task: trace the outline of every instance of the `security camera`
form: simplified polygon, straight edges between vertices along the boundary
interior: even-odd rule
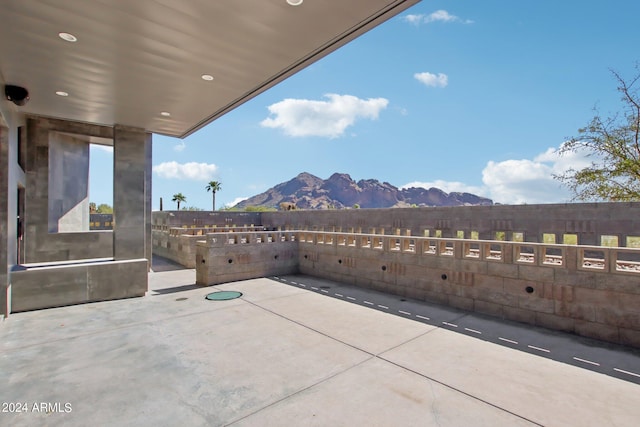
[[[28,90],[22,87],[18,86],[10,85],[5,85],[5,93],[7,100],[11,101],[15,104],[19,106],[24,106],[29,100],[29,94]]]

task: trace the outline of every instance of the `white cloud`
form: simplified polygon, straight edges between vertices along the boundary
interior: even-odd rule
[[[420,73],[415,73],[414,78],[427,86],[434,87],[440,87],[445,88],[448,84],[448,76],[442,73],[434,74],[427,72]]]
[[[362,99],[349,95],[328,94],[324,96],[328,100],[324,101],[301,99],[287,99],[271,105],[267,108],[272,116],[262,121],[261,125],[266,127],[283,129],[286,135],[297,137],[312,136],[335,138],[343,135],[347,127],[352,126],[358,118],[363,118],[375,120],[379,114],[388,104],[388,100],[384,98],[376,98]]]
[[[550,148],[532,159],[508,160],[499,162],[489,161],[483,172],[483,182],[489,190],[490,197],[498,202],[510,204],[568,202],[572,197],[568,190],[559,183],[553,176],[564,172],[572,168],[577,170],[592,164],[586,152],[570,152],[560,156],[556,148]]]
[[[424,19],[425,15],[423,14],[410,14],[403,17],[405,21],[415,25],[421,24]]]
[[[416,181],[408,183],[399,188],[404,189],[413,187],[429,189],[434,187],[442,190],[447,193],[456,192],[464,192],[484,196],[488,190],[485,187],[473,186],[460,182],[454,181],[437,180],[429,182],[422,182]]]
[[[473,20],[463,19],[455,15],[451,14],[445,10],[438,10],[430,14],[411,14],[404,16],[404,20],[409,23],[414,25],[418,25],[424,23],[426,24],[436,22],[452,23],[455,22],[467,24],[470,24],[474,22]]]
[[[98,144],[90,144],[90,148],[93,150],[98,150],[103,152],[112,153],[113,153],[113,146],[110,146]]]
[[[175,145],[174,145],[173,149],[178,152],[183,152],[186,147],[186,146],[185,142],[181,140]]]
[[[400,188],[418,187],[427,188],[436,187],[448,193],[453,192],[466,192],[490,198],[496,203],[511,204],[562,203],[570,201],[572,197],[571,193],[552,175],[558,175],[570,169],[578,170],[590,165],[593,159],[588,156],[586,152],[570,152],[560,155],[557,148],[550,148],[531,159],[511,159],[499,162],[489,161],[482,172],[482,186],[469,185],[462,182],[438,180],[427,182],[412,182],[404,185]]]
[[[433,22],[453,22],[460,21],[460,18],[454,15],[449,14],[446,10],[438,10],[430,14],[425,17],[424,22],[428,23]]]
[[[214,164],[192,162],[181,164],[174,161],[166,162],[153,166],[152,171],[162,178],[187,180],[202,181],[213,179],[218,167]]]
[[[225,203],[225,207],[232,207],[241,202],[248,199],[248,197],[238,197],[226,204]]]

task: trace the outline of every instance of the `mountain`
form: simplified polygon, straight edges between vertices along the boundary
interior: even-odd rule
[[[335,173],[325,180],[308,173],[304,172],[290,180],[277,185],[269,190],[238,203],[235,207],[240,208],[252,206],[279,207],[281,203],[292,203],[299,209],[320,209],[352,207],[357,204],[362,208],[377,208],[423,206],[493,205],[493,201],[473,194],[456,192],[447,193],[437,188],[426,189],[413,187],[404,189],[400,189],[386,182],[381,182],[374,179],[361,180],[356,183],[348,174],[340,173]]]

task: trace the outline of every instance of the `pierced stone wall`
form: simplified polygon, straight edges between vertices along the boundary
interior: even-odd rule
[[[548,243],[550,237],[557,243],[562,243],[566,235],[575,235],[579,245],[601,245],[603,236],[614,236],[618,242],[617,246],[627,246],[627,237],[640,237],[640,203],[583,203],[561,204],[470,206],[414,208],[322,210],[318,211],[304,210],[262,213],[262,225],[288,230],[334,231],[425,236],[425,231],[432,237],[455,238],[460,231],[466,237],[487,240],[500,240]]]
[[[479,240],[337,232],[302,231],[247,233],[211,233],[196,244],[196,272],[198,284],[207,285],[265,276],[301,273],[411,298],[444,304],[458,308],[636,347],[640,346],[640,249]]]
[[[640,347],[640,261],[640,249],[635,249],[505,242],[392,236],[300,232],[299,241],[300,273],[326,278],[397,295],[448,305],[458,308],[613,342]]]
[[[293,274],[298,271],[298,246],[295,232],[266,232],[212,233],[206,235],[206,240],[201,240],[196,243],[196,283],[202,285],[211,285],[240,280],[276,275]]]

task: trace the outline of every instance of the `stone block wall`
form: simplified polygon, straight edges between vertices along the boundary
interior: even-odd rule
[[[67,263],[35,266],[23,268],[12,272],[12,304],[11,311],[16,312],[76,304],[133,297],[144,296],[147,290],[147,260],[144,258],[118,261]]]
[[[9,241],[8,217],[9,208],[8,204],[9,198],[8,192],[9,188],[9,131],[8,127],[4,126],[0,119],[0,321],[8,314],[8,295],[9,291],[8,284],[8,271],[9,257],[8,253]]]
[[[187,268],[195,268],[196,262],[196,241],[205,238],[201,235],[187,235],[185,234],[173,235],[167,232],[153,230],[152,235],[153,251],[154,255],[160,256],[176,262]]]
[[[176,227],[183,228],[202,228],[206,226],[226,227],[230,227],[258,225],[262,225],[261,212],[210,211],[176,211],[167,210],[163,211],[153,211],[152,224],[154,230],[168,230]]]
[[[65,182],[50,182],[50,178],[55,178],[56,174],[50,175],[49,170],[50,149],[56,150],[56,144],[49,144],[61,135],[68,133],[109,139],[113,139],[113,129],[102,126],[83,124],[43,118],[29,118],[27,122],[26,137],[26,192],[25,239],[25,261],[29,263],[113,257],[113,234],[109,232],[89,232],[87,223],[86,232],[60,233],[50,231],[49,219],[50,215],[50,188],[63,187]],[[88,204],[86,211],[88,216]]]
[[[198,284],[207,285],[265,276],[299,273],[334,280],[405,297],[448,305],[457,308],[640,348],[640,261],[640,249],[548,244],[381,235],[373,234],[302,231],[242,233],[212,233],[196,244],[196,272]]]
[[[18,311],[145,295],[148,286],[147,274],[151,259],[151,134],[141,129],[118,125],[111,127],[39,117],[28,117],[24,134],[25,152],[24,167],[24,256],[17,265],[12,266],[9,276],[11,300],[9,311]],[[89,231],[89,212],[87,190],[88,145],[92,140],[114,145],[114,231]],[[16,206],[8,211],[17,212]]]
[[[616,249],[539,244],[523,245],[535,249],[522,255],[522,246],[511,242],[463,241],[455,239],[430,239],[368,235],[349,236],[336,233],[301,233],[299,251],[300,273],[334,280],[401,296],[443,304],[462,309],[636,347],[640,347],[640,274],[640,264],[636,261],[619,261],[624,256]],[[589,257],[589,250],[603,252],[603,258],[594,263]],[[638,258],[640,252],[637,248],[623,251]]]
[[[496,233],[503,233],[505,240],[516,240],[520,233],[525,242],[543,242],[543,234],[554,235],[556,243],[563,243],[564,234],[576,234],[579,245],[601,245],[601,236],[615,236],[618,240],[618,246],[626,246],[627,236],[640,237],[640,202],[630,203],[583,203],[561,204],[434,207],[377,209],[303,210],[262,213],[262,225],[286,230],[347,231],[366,233],[393,234],[424,236],[426,231],[433,237],[438,231],[443,238],[455,238],[460,230],[469,239],[472,232],[477,232],[477,239],[488,240],[496,239]]]
[[[211,233],[206,235],[206,240],[201,240],[196,243],[196,283],[200,285],[211,285],[266,276],[289,274],[295,274],[298,270],[298,250],[296,238],[296,233],[282,232],[247,232],[245,233]]]

